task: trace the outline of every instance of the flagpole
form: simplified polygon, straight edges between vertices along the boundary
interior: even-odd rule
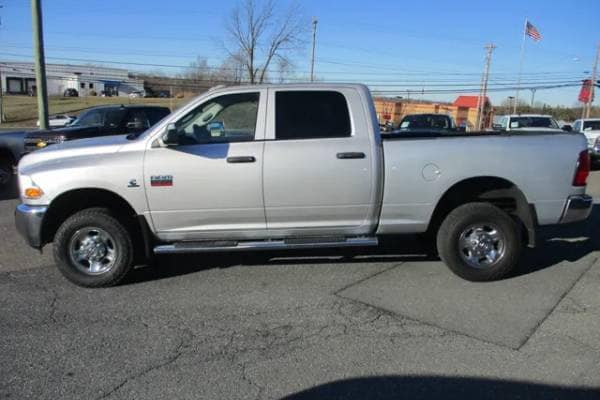
[[[523,66],[524,58],[524,53],[526,41],[526,36],[528,19],[526,16],[523,31],[523,35],[521,47],[520,52],[520,59],[518,77],[517,86],[514,104],[513,109],[513,113],[516,114],[517,112],[517,107],[519,99],[519,95],[521,82],[521,78]]]

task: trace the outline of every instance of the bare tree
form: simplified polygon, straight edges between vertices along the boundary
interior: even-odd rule
[[[227,50],[230,56],[235,58],[243,65],[249,80],[251,84],[263,83],[267,77],[268,69],[274,59],[290,66],[288,55],[290,51],[299,50],[305,43],[304,37],[307,30],[300,15],[300,7],[294,3],[283,15],[279,16],[273,0],[241,0],[240,4],[233,9],[227,26],[228,42]]]

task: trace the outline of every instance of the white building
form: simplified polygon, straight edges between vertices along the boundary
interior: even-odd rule
[[[63,95],[66,89],[76,89],[80,96],[99,95],[105,94],[112,96],[128,96],[131,92],[144,91],[144,85],[142,80],[129,78],[129,71],[124,69],[94,66],[59,64],[46,64],[47,85],[48,95]],[[14,62],[0,62],[0,73],[3,93],[10,94],[30,94],[35,92],[36,85],[34,64],[26,62]]]

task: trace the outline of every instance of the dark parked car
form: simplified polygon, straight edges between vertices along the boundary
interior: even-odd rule
[[[395,134],[421,134],[425,133],[438,134],[447,134],[460,132],[464,132],[466,128],[457,127],[452,117],[444,114],[412,114],[404,117],[396,130],[391,132]]]
[[[4,132],[0,133],[0,191],[11,183],[14,177],[13,171],[24,150],[24,137],[26,132],[22,131],[16,132]]]
[[[105,106],[95,107],[81,113],[78,118],[66,127],[57,129],[32,131],[25,134],[25,152],[31,152],[49,145],[70,140],[122,134],[138,134],[144,131],[170,113],[169,109],[165,107],[149,106],[125,106]]]
[[[76,89],[70,88],[68,89],[66,89],[63,93],[63,97],[78,97],[79,95],[78,91]]]

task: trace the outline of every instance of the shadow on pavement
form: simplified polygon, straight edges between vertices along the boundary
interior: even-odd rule
[[[326,249],[228,253],[213,253],[167,256],[158,257],[155,266],[137,268],[123,284],[130,284],[178,276],[214,268],[227,268],[232,266],[326,264],[386,262],[430,261],[439,259],[428,250],[428,244],[413,235],[385,238],[379,247],[372,247],[349,249]],[[533,273],[552,266],[563,261],[576,261],[593,252],[600,250],[600,236],[596,230],[600,220],[600,205],[595,205],[590,218],[582,223],[544,228],[540,229],[538,235],[538,246],[534,249],[525,249],[520,265],[512,277]]]
[[[221,253],[203,253],[180,255],[158,256],[155,265],[151,267],[142,267],[135,270],[129,275],[124,284],[136,283],[172,277],[215,268],[226,268],[234,266],[273,265],[333,264],[363,263],[376,262],[388,262],[438,260],[438,258],[427,254],[426,246],[414,236],[386,238],[378,247],[297,250],[277,251],[257,251]]]
[[[562,225],[547,227],[543,227],[539,229],[537,239],[537,247],[534,249],[525,249],[520,266],[516,272],[517,275],[535,272],[549,267],[563,261],[574,262],[593,252],[600,250],[600,232],[597,230],[600,223],[600,205],[594,205],[591,215],[586,221],[567,225]]]
[[[557,386],[515,381],[491,379],[459,377],[411,376],[379,376],[377,377],[359,378],[337,381],[314,387],[301,392],[285,397],[281,400],[359,400],[433,399],[445,400],[456,399],[476,399],[480,400],[491,399],[544,399],[600,399],[600,390],[573,387]]]

